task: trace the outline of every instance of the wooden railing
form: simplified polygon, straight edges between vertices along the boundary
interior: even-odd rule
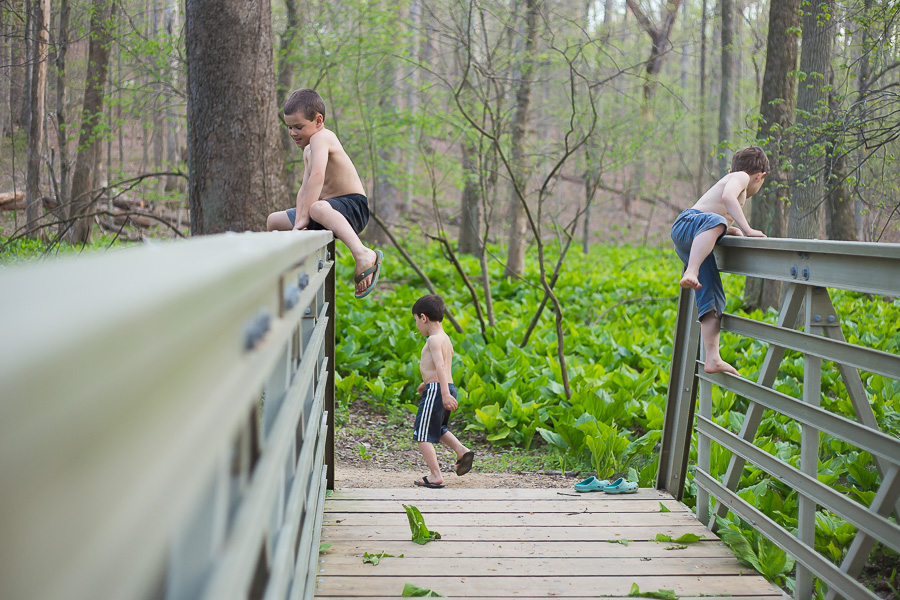
[[[698,360],[701,347],[697,311],[692,292],[683,290],[679,300],[673,357],[659,467],[658,486],[680,499],[684,493],[692,432],[697,432],[697,458],[694,475],[698,519],[715,527],[710,518],[710,497],[716,499],[715,516],[721,517],[731,511],[797,560],[795,598],[805,600],[814,596],[814,576],[829,586],[827,598],[874,599],[878,598],[856,579],[876,542],[900,552],[900,526],[890,520],[891,512],[900,515],[900,439],[880,431],[858,370],[900,380],[900,356],[847,343],[827,288],[845,289],[881,296],[900,297],[900,245],[775,239],[725,238],[715,252],[720,271],[783,281],[784,295],[776,325],[725,314],[722,329],[768,343],[768,349],[757,382],[725,374],[707,374]],[[868,507],[818,481],[820,431],[869,452],[882,479],[876,495]],[[790,532],[734,493],[746,461],[798,491],[799,498],[797,534]],[[765,410],[775,411],[798,422],[802,430],[799,470],[753,444]],[[858,527],[858,532],[839,567],[814,550],[817,504]],[[855,421],[821,408],[821,361],[836,362],[856,416]],[[712,389],[714,385],[751,401],[738,435],[714,423],[712,412]],[[804,353],[803,397],[795,398],[772,389],[786,349]],[[711,443],[717,444],[733,453],[726,473],[721,478],[710,474]],[[696,424],[694,409],[699,394]]]
[[[313,596],[325,491],[333,486],[334,243],[330,231],[274,234],[227,234],[0,270],[0,596],[3,600],[309,598]]]

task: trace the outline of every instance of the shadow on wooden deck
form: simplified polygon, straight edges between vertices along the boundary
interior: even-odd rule
[[[540,597],[593,598],[627,597],[634,583],[643,592],[669,589],[682,598],[713,596],[766,599],[785,598],[782,591],[751,569],[740,564],[725,545],[669,494],[646,488],[634,494],[617,496],[552,489],[373,489],[339,490],[326,501],[322,542],[333,544],[320,557],[316,598],[399,598],[406,582],[450,597],[483,598],[531,598]],[[422,546],[412,542],[403,503],[415,505],[422,513],[428,528],[440,532],[442,539]],[[674,543],[652,541],[660,533],[677,538],[689,532],[707,539],[673,550]],[[383,558],[378,566],[362,563],[365,552],[394,554],[405,558]],[[661,503],[672,512],[659,512]]]

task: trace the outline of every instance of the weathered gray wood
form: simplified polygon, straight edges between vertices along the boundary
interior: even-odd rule
[[[499,598],[509,598],[523,595],[584,598],[589,597],[627,596],[633,584],[637,584],[642,591],[673,590],[676,595],[709,595],[742,597],[745,593],[782,599],[782,591],[766,581],[760,576],[716,575],[649,576],[645,575],[623,576],[566,577],[553,574],[539,574],[517,577],[472,577],[452,575],[434,577],[413,574],[402,577],[339,577],[319,576],[316,597],[323,598],[338,596],[346,598],[367,596],[373,594],[398,597],[406,582],[429,589],[449,597],[488,596]],[[453,571],[453,564],[447,564],[447,571]]]
[[[275,594],[286,588],[292,572],[293,545],[277,542],[296,535],[296,501],[303,476],[294,467],[301,402],[323,354],[325,313],[313,315],[322,333],[312,336],[305,355],[294,343],[302,309],[320,295],[331,269],[316,269],[332,236],[327,231],[297,234],[229,234],[0,271],[0,312],[17,318],[0,320],[0,339],[17,341],[0,345],[0,533],[0,598],[15,599],[146,598],[152,589],[170,598],[202,598],[204,586],[223,586],[215,598],[244,596],[259,555],[264,555]],[[285,293],[303,271],[309,280],[291,308],[285,305]],[[251,342],[248,334],[263,310],[269,317],[267,330]],[[262,427],[256,425],[261,392],[268,381],[270,397],[262,402]],[[58,289],[71,290],[71,298],[62,306],[56,300]]]
[[[632,500],[630,495],[614,501],[611,496],[598,493],[586,494],[584,500],[576,498],[564,500],[533,500],[528,503],[528,513],[559,513],[563,514],[582,513],[592,514],[609,512],[624,513],[659,513],[661,504],[671,511],[689,513],[689,509],[675,500],[643,499]],[[464,501],[442,501],[430,500],[416,500],[415,505],[424,513],[444,512],[461,513],[493,513],[516,512],[521,510],[521,503],[510,501],[468,499]],[[329,499],[325,512],[336,514],[351,512],[370,514],[374,513],[395,512],[399,504],[383,500],[371,500]]]

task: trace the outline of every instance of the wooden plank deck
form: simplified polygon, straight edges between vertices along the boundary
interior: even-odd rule
[[[731,552],[681,504],[658,490],[644,489],[635,494],[615,496],[599,493],[579,494],[565,489],[362,489],[340,490],[326,500],[322,542],[332,544],[320,558],[315,598],[398,598],[406,582],[446,595],[471,599],[560,597],[573,598],[625,598],[635,582],[642,592],[669,589],[682,598],[713,596],[766,600],[786,598],[782,591],[736,560]],[[413,544],[403,504],[414,505],[423,513],[427,527],[440,533],[443,539],[423,545]],[[660,533],[675,537],[691,532],[708,539],[679,550],[665,550],[674,544],[651,541]],[[383,558],[378,566],[362,563],[365,552],[393,554],[404,558]],[[660,502],[672,512],[659,513]]]

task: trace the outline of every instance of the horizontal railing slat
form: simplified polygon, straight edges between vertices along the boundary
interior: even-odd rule
[[[759,448],[749,443],[704,417],[698,415],[697,431],[787,484],[845,519],[882,542],[895,547],[900,547],[900,527],[881,516],[870,512],[867,508],[853,501],[817,480],[803,473]]]
[[[806,353],[826,360],[838,362],[869,372],[893,378],[900,378],[900,356],[816,335],[785,328],[725,313],[722,320],[722,329],[765,342],[773,343],[782,347]]]
[[[293,383],[281,407],[272,435],[265,452],[256,466],[250,488],[230,533],[227,546],[213,578],[208,583],[203,597],[212,600],[227,597],[236,590],[246,590],[253,575],[254,559],[262,542],[264,531],[263,527],[275,488],[273,481],[280,476],[284,457],[291,449],[290,442],[295,436],[302,409],[302,401],[313,381],[318,353],[323,343],[328,320],[324,309],[307,345]]]
[[[878,600],[878,597],[858,582],[844,574],[839,568],[800,541],[768,517],[734,493],[704,471],[698,469],[695,474],[695,483],[706,490],[719,501],[725,503],[732,512],[749,523],[763,534],[777,546],[804,564],[815,574],[847,597],[856,600]]]
[[[696,376],[745,398],[749,398],[775,411],[849,442],[858,447],[895,463],[900,455],[900,440],[830,412],[824,409],[807,404],[791,397],[742,378],[721,373],[705,373],[701,367]]]

